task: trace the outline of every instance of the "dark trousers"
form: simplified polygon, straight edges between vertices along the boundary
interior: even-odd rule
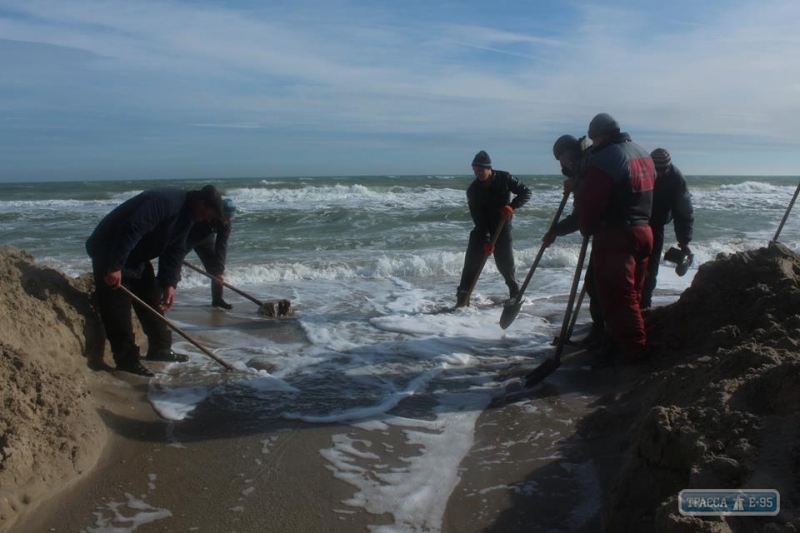
[[[215,235],[211,234],[206,238],[201,241],[195,246],[194,250],[201,261],[206,271],[210,274],[215,276],[219,276],[224,272],[216,265],[215,239]],[[222,285],[212,281],[211,285],[212,303],[222,299],[223,289]]]
[[[152,353],[171,350],[172,341],[171,330],[148,310],[133,302],[129,296],[121,291],[112,289],[105,283],[104,279],[107,269],[93,261],[93,271],[98,302],[98,309],[115,362],[118,366],[133,361],[138,361],[140,356],[139,348],[135,341],[132,323],[131,309],[132,305],[148,339],[148,353]],[[122,284],[135,295],[157,310],[162,291],[157,282],[152,265],[148,262],[141,279],[122,277]]]
[[[641,306],[643,309],[651,307],[652,301],[652,296],[657,284],[657,279],[664,241],[664,226],[652,226],[653,238],[653,249],[648,262],[647,276],[642,294]]]
[[[589,298],[589,309],[592,322],[592,334],[599,335],[603,333],[604,329],[604,322],[602,310],[598,298],[596,278],[593,269],[593,252],[590,254],[587,269],[584,280],[584,285],[586,289],[586,293]]]
[[[649,225],[642,226],[602,229],[595,233],[593,243],[593,267],[599,300],[607,328],[612,338],[626,355],[635,357],[641,355],[646,346],[647,337],[644,322],[640,308],[641,297],[652,247],[652,232]]]
[[[504,228],[501,232],[495,245],[494,257],[497,268],[503,277],[508,288],[510,296],[514,297],[519,291],[519,285],[516,281],[511,232]],[[483,247],[484,239],[483,235],[473,230],[470,235],[460,282],[458,289],[458,294],[465,294],[469,289],[476,275],[477,275],[485,254]]]

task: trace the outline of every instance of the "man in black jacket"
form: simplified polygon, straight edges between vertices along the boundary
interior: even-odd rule
[[[223,281],[226,262],[228,243],[232,227],[232,220],[236,207],[232,200],[225,198],[222,205],[223,214],[221,219],[201,222],[194,224],[187,239],[187,249],[195,251],[207,272]],[[223,284],[212,281],[211,285],[212,301],[212,306],[224,309],[232,309],[233,306],[223,299]]]
[[[117,369],[144,376],[154,375],[140,363],[139,348],[136,344],[131,321],[132,298],[118,289],[121,284],[149,305],[163,313],[170,309],[174,302],[174,291],[180,277],[181,263],[186,254],[186,237],[195,222],[221,217],[222,201],[219,192],[210,184],[201,190],[187,191],[167,188],[147,190],[126,201],[106,215],[86,242],[86,249],[92,261],[99,311],[113,354]],[[148,339],[148,360],[176,360],[171,350],[171,331],[148,310],[136,305],[134,309]],[[159,265],[157,276],[150,261],[157,257]]]
[[[468,304],[469,291],[485,255],[494,253],[496,266],[505,280],[511,298],[515,297],[519,291],[519,285],[515,278],[515,271],[511,232],[511,220],[514,210],[526,204],[532,195],[529,188],[508,172],[493,170],[490,156],[485,151],[481,151],[473,158],[472,167],[475,178],[467,190],[467,199],[474,227],[470,234],[460,283],[457,292],[457,308]],[[492,238],[502,219],[506,221],[494,248],[490,245]],[[515,195],[512,200],[511,193]]]
[[[652,295],[656,286],[660,260],[664,242],[664,227],[672,221],[679,248],[688,256],[692,256],[688,244],[692,240],[693,228],[693,207],[684,176],[671,162],[671,157],[668,151],[662,148],[658,148],[651,153],[657,174],[653,196],[653,204],[650,222],[653,234],[653,248],[648,265],[647,276],[642,294],[641,309],[651,308],[652,302]]]

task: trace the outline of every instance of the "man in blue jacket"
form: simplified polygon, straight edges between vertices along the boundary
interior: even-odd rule
[[[514,298],[520,290],[516,281],[511,232],[511,220],[514,210],[526,204],[532,195],[530,189],[510,173],[493,169],[491,159],[487,152],[481,151],[473,158],[472,167],[475,179],[466,191],[470,214],[474,223],[474,227],[470,234],[460,283],[457,292],[456,308],[466,305],[470,287],[486,254],[494,254],[496,267],[503,277],[509,290],[510,297]],[[502,219],[506,221],[495,246],[490,245],[492,238]],[[512,192],[515,196],[511,198]]]
[[[225,198],[223,202],[223,214],[221,219],[194,224],[187,239],[187,249],[194,251],[200,259],[207,272],[223,281],[226,262],[228,243],[232,227],[232,221],[236,208],[232,200]],[[212,280],[211,286],[212,300],[212,306],[224,309],[232,309],[233,306],[223,299],[223,285]]]
[[[140,363],[139,348],[136,344],[131,321],[132,301],[128,295],[118,290],[121,284],[149,305],[163,314],[173,306],[175,288],[180,277],[180,268],[186,253],[186,239],[193,223],[222,217],[222,199],[215,187],[208,185],[201,190],[187,191],[168,188],[147,190],[126,201],[106,215],[86,242],[86,249],[92,261],[99,311],[112,351],[117,369],[148,377],[154,375]],[[134,309],[148,340],[147,360],[176,361],[175,355],[171,351],[171,331],[148,310],[136,305]],[[151,260],[158,257],[158,275],[154,271]]]

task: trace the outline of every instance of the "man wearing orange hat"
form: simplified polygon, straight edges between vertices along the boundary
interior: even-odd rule
[[[680,249],[690,262],[692,255],[688,245],[692,239],[693,229],[693,207],[690,194],[687,188],[686,181],[680,170],[671,163],[671,157],[668,151],[662,148],[658,148],[651,153],[657,175],[653,195],[653,206],[649,223],[653,233],[653,249],[649,259],[647,276],[642,294],[641,305],[642,309],[650,308],[652,304],[652,295],[656,286],[660,260],[664,242],[664,227],[673,221],[676,238]]]

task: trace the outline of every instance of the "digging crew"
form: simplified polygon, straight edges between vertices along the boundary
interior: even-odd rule
[[[618,123],[608,114],[600,113],[591,120],[588,130],[588,135],[594,146],[588,162],[580,200],[577,205],[579,229],[584,236],[593,235],[593,265],[598,298],[608,332],[622,354],[633,360],[641,359],[647,356],[647,340],[644,321],[639,307],[653,241],[652,231],[649,224],[655,178],[655,168],[648,152],[633,142],[627,133],[621,133]],[[609,344],[603,352],[612,355],[617,347]]]
[[[86,242],[86,249],[92,261],[99,311],[112,351],[117,369],[144,376],[154,375],[140,362],[140,352],[135,340],[131,320],[132,299],[117,288],[122,285],[162,314],[171,308],[174,302],[174,291],[180,276],[181,261],[186,255],[186,239],[193,224],[200,221],[209,221],[222,215],[222,201],[219,193],[213,186],[209,185],[200,190],[186,191],[169,188],[147,190],[121,204],[104,217]],[[180,360],[171,350],[171,331],[150,311],[137,305],[134,309],[148,340],[147,360],[173,361]],[[158,257],[158,274],[154,272],[151,260]]]
[[[229,238],[231,233],[232,221],[236,207],[232,200],[225,198],[222,204],[222,218],[209,221],[205,221],[194,224],[187,239],[187,249],[194,251],[200,259],[206,271],[224,282],[224,276]],[[223,284],[211,281],[212,306],[225,309],[232,309],[233,306],[223,299]]]
[[[683,175],[671,162],[671,157],[667,149],[659,148],[650,153],[657,173],[653,195],[653,205],[650,222],[653,234],[653,250],[649,259],[647,275],[643,292],[641,304],[642,309],[650,308],[652,303],[652,295],[657,283],[657,279],[664,240],[664,227],[672,221],[679,249],[688,257],[693,256],[688,245],[692,239],[694,218],[692,201]]]
[[[591,149],[584,150],[581,140],[569,135],[563,135],[555,141],[553,148],[553,155],[560,162],[562,174],[568,178],[564,182],[564,193],[573,192],[573,211],[557,223],[554,229],[545,234],[542,240],[546,246],[550,246],[558,237],[565,236],[578,231],[578,222],[577,205],[579,201],[581,186],[585,176],[587,160],[591,153]],[[592,269],[593,261],[590,253],[584,283],[589,299],[589,306],[592,323],[591,329],[588,335],[580,341],[580,345],[591,346],[599,345],[602,338],[604,329],[602,312],[598,301],[596,286]]]
[[[515,297],[519,290],[519,285],[516,281],[511,232],[513,211],[527,203],[532,194],[528,187],[508,172],[493,170],[490,156],[486,151],[479,151],[471,162],[475,179],[467,189],[467,197],[470,214],[474,224],[470,235],[460,282],[457,292],[457,307],[464,306],[472,283],[479,270],[485,254],[494,254],[496,266],[505,280],[511,298]],[[493,248],[490,242],[502,219],[506,221]]]

